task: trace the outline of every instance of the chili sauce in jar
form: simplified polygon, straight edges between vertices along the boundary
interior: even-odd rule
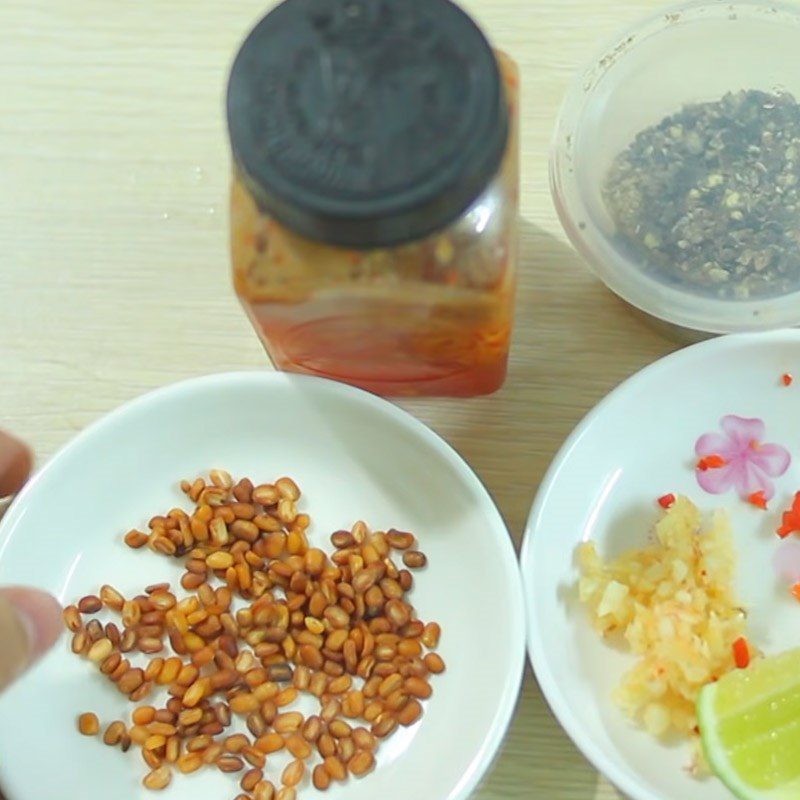
[[[449,0],[285,0],[258,23],[239,51],[229,79],[227,109],[234,166],[231,196],[231,248],[235,289],[276,368],[332,378],[387,396],[472,396],[494,392],[505,380],[515,295],[519,169],[518,148],[518,72],[510,59],[494,50],[473,20]]]

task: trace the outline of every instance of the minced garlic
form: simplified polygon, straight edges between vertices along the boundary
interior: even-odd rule
[[[605,563],[590,541],[579,546],[578,559],[582,576],[579,583],[580,600],[589,607],[594,627],[604,636],[622,636],[638,659],[615,690],[614,699],[629,716],[642,724],[652,734],[660,737],[674,731],[686,735],[696,734],[695,702],[702,687],[734,668],[733,643],[745,633],[745,615],[734,595],[735,552],[727,514],[716,510],[704,525],[699,509],[682,496],[660,518],[655,529],[655,542],[641,549],[633,550]]]

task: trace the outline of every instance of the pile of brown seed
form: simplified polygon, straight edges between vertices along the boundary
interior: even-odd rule
[[[169,786],[174,770],[188,774],[207,766],[242,775],[237,800],[293,800],[314,758],[311,780],[317,790],[373,770],[377,746],[400,727],[413,725],[423,714],[422,702],[433,694],[429,676],[443,672],[446,665],[434,651],[441,635],[439,625],[420,621],[406,597],[414,582],[410,569],[397,567],[391,551],[401,551],[404,566],[415,570],[427,564],[424,554],[414,549],[414,535],[402,531],[371,532],[363,522],[332,535],[333,555],[309,546],[306,534],[311,519],[296,508],[301,492],[289,477],[255,487],[246,477],[235,484],[227,471],[214,470],[207,481],[182,482],[181,487],[196,506],[190,515],[178,507],[149,521],[150,533],[134,530],[125,535],[126,544],[187,560],[181,586],[192,594],[179,600],[166,583],[149,585],[141,595],[128,599],[109,585],[64,610],[65,623],[73,634],[72,651],[88,658],[134,703],[140,703],[163,686],[170,697],[163,707],[140,705],[131,714],[131,725],[116,720],[106,727],[102,741],[125,751],[137,744],[149,770],[142,783],[155,791]],[[293,757],[274,783],[265,777],[268,757],[286,750]],[[289,709],[303,693],[319,699],[320,713],[310,716]],[[97,715],[85,712],[78,719],[79,732],[92,737],[101,731]],[[105,609],[121,614],[121,626],[83,617]],[[230,731],[234,716],[244,717],[249,735]],[[135,667],[129,659],[137,651],[148,657],[145,667]],[[246,602],[237,612],[231,607],[235,596]]]

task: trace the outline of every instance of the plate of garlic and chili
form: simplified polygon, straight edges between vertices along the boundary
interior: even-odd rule
[[[791,797],[773,787],[796,780],[793,774],[779,774],[785,733],[800,724],[792,706],[764,676],[783,674],[767,663],[800,646],[800,379],[800,330],[719,337],[667,356],[621,384],[578,425],[555,459],[540,488],[527,527],[521,562],[528,614],[528,653],[541,686],[558,720],[587,758],[619,789],[634,800],[725,800],[732,797]],[[746,685],[750,669],[769,714],[740,708],[739,729],[701,730],[711,724],[708,686]],[[729,769],[739,749],[740,763],[756,790],[745,790]],[[758,758],[745,757],[751,746],[760,750]],[[729,751],[720,757],[723,740]]]

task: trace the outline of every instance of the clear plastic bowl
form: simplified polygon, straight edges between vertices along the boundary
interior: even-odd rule
[[[723,299],[665,282],[643,268],[643,261],[624,250],[603,197],[603,184],[615,158],[628,147],[637,134],[681,110],[686,104],[719,100],[728,92],[743,90],[790,93],[800,100],[800,7],[756,0],[721,2],[706,0],[667,8],[630,28],[606,47],[576,79],[565,99],[555,133],[551,157],[551,188],[559,217],[573,245],[610,289],[639,310],[680,330],[715,334],[795,326],[800,324],[800,287],[791,293],[758,299]]]

